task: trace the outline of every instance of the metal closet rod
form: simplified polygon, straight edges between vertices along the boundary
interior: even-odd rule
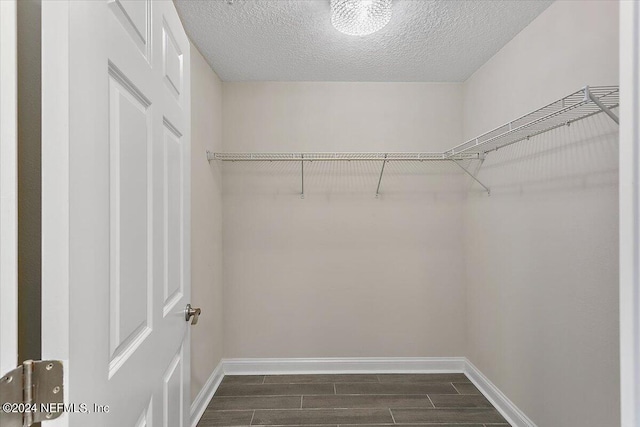
[[[479,166],[474,175],[459,162],[465,160],[479,160],[481,165],[485,158],[486,154],[521,141],[528,141],[530,138],[603,112],[618,124],[620,118],[611,110],[619,106],[619,86],[585,86],[577,91],[463,143],[443,152],[361,152],[355,153],[337,152],[329,153],[317,152],[303,153],[299,152],[277,153],[220,153],[206,152],[207,160],[229,161],[286,162],[301,162],[301,197],[304,198],[304,162],[353,161],[382,161],[375,197],[379,196],[386,163],[393,161],[436,161],[446,161],[454,163],[486,190],[490,196],[490,189],[478,179]]]

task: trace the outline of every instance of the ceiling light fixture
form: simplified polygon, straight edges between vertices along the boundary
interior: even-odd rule
[[[391,6],[392,0],[331,0],[331,22],[336,29],[341,32],[350,35],[361,36],[373,33],[381,29],[390,21],[391,15]]]

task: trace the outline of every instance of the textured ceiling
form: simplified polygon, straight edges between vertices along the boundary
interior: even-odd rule
[[[230,3],[225,0],[174,0],[189,36],[223,81],[399,81],[460,82],[465,80],[546,8],[553,2],[548,0],[525,1],[503,0],[486,1],[422,0],[394,0],[392,21],[377,33],[361,37],[344,35],[333,28],[330,22],[330,0],[236,0]]]

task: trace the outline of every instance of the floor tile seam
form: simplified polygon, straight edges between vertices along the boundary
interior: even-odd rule
[[[381,381],[380,382],[370,381],[340,381],[336,382],[334,381],[312,382],[267,382],[245,383],[240,383],[226,382],[221,383],[221,386],[259,386],[263,385],[268,386],[299,385],[322,385],[331,384],[344,385],[348,384],[371,385],[377,384],[393,386],[394,385],[420,385],[443,384],[458,384],[473,385],[473,382],[455,381],[450,381],[442,380],[440,381],[389,381],[385,382]]]
[[[242,398],[246,397],[250,398],[259,397],[297,397],[301,396],[312,397],[341,396],[385,396],[383,397],[401,396],[424,397],[430,395],[455,396],[479,396],[477,395],[461,395],[450,393],[408,393],[404,394],[390,393],[363,393],[341,394],[336,395],[326,394],[318,394],[300,393],[302,394],[278,395],[215,395],[213,399],[228,398]]]
[[[434,427],[443,426],[467,426],[471,425],[475,426],[479,425],[484,427],[503,426],[507,426],[510,424],[498,424],[494,423],[490,424],[484,424],[476,422],[450,423],[452,422],[436,423],[417,422],[419,423],[404,422],[406,423],[394,424],[399,426],[416,426],[414,425]],[[345,427],[370,425],[377,426],[389,426],[394,425],[387,423],[367,423],[365,424],[308,424],[309,427],[325,426],[332,427]],[[293,424],[269,424],[268,427],[291,427]],[[263,424],[259,425],[255,425],[255,427],[266,426]],[[242,427],[241,425],[236,427]]]
[[[464,410],[473,409],[496,409],[488,406],[483,406],[479,407],[475,406],[446,406],[442,407],[434,406],[436,407],[422,406],[345,406],[332,406],[334,407],[297,408],[282,408],[283,410],[286,409],[430,409],[444,409],[451,410],[466,409]]]
[[[248,397],[246,398],[263,397],[300,397],[298,396],[315,397],[340,396],[374,396],[393,397],[397,396],[412,397],[423,397],[431,395],[440,396],[481,396],[478,394],[465,394],[443,393],[408,393],[404,394],[392,393],[360,393],[338,394],[337,395],[331,394],[317,394],[302,393],[298,394],[256,394],[237,396],[236,395],[230,396],[221,396],[217,395],[213,396],[214,399],[241,398]]]
[[[427,396],[427,397],[433,408],[435,408],[435,406],[430,396],[429,395],[428,393]]]
[[[238,412],[261,411],[288,411],[292,412],[297,411],[314,411],[318,412],[323,410],[330,411],[337,410],[341,411],[348,410],[360,410],[358,411],[367,410],[377,410],[382,411],[390,409],[382,406],[377,408],[304,408],[300,409],[300,408],[266,409],[256,409],[234,410],[212,410],[209,412]],[[402,409],[428,409],[427,408],[419,408],[399,408]]]
[[[296,394],[294,395],[231,395],[217,396],[214,398],[263,398],[272,397],[276,398],[305,396],[308,397],[316,397],[339,396],[349,397],[360,396],[393,396],[397,397],[406,396],[415,396],[419,394]],[[460,395],[452,393],[430,393],[433,394],[447,396],[481,396],[479,395]],[[428,394],[423,394],[420,396],[425,396]]]
[[[493,410],[499,413],[494,407],[436,407],[432,408],[426,407],[337,407],[325,408],[322,407],[318,408],[271,408],[239,409],[209,409],[205,411],[209,413],[234,412],[267,411],[310,411],[333,410],[338,410],[342,411],[347,410],[414,410],[437,411],[444,410],[450,411],[452,410],[466,412],[473,410],[479,410],[484,411]]]

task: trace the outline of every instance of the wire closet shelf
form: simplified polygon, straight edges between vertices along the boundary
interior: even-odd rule
[[[476,153],[482,155],[506,146],[528,139],[532,137],[592,116],[601,112],[605,112],[618,124],[618,118],[611,110],[619,106],[619,86],[601,86],[591,87],[587,86],[556,101],[507,123],[455,147],[444,153],[449,157],[465,153]]]
[[[619,106],[619,86],[586,86],[581,89],[538,109],[443,152],[309,152],[305,153],[297,152],[275,153],[258,152],[252,153],[213,153],[207,150],[207,159],[222,161],[301,162],[302,179],[304,182],[304,163],[318,161],[383,161],[376,196],[378,196],[385,163],[396,161],[445,161],[454,162],[486,190],[490,194],[490,189],[477,179],[477,172],[473,174],[463,167],[460,161],[467,160],[483,160],[488,153],[519,142],[528,140],[532,137],[592,116],[604,111],[614,122],[619,123],[618,117],[612,110]]]

